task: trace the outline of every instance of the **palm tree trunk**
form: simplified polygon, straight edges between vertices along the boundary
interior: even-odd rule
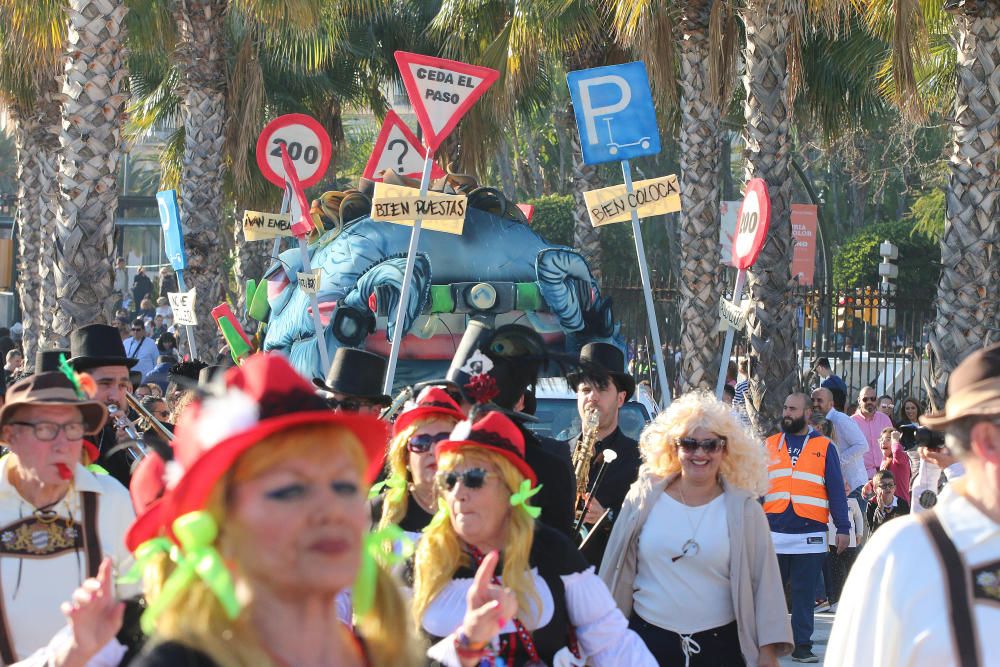
[[[783,0],[749,0],[743,14],[746,31],[746,67],[743,79],[746,92],[745,113],[746,123],[746,179],[761,178],[768,184],[771,206],[770,230],[762,251],[749,273],[748,282],[752,303],[748,325],[751,356],[755,358],[758,373],[751,377],[748,410],[755,427],[768,433],[780,417],[784,398],[796,388],[798,376],[795,367],[795,332],[794,309],[788,305],[791,290],[790,265],[792,251],[790,219],[791,182],[789,167],[791,148],[789,129],[791,107],[788,98],[787,48],[792,17]]]
[[[966,355],[987,343],[1000,340],[1000,295],[997,287],[1000,283],[1000,227],[997,220],[997,199],[1000,194],[1000,173],[994,156],[1000,137],[1000,94],[994,84],[996,63],[1000,61],[1000,11],[993,2],[977,2],[975,16],[964,15],[957,18],[957,93],[952,139],[951,177],[947,198],[947,223],[941,243],[942,269],[936,300],[937,313],[930,342],[934,355],[934,388],[943,397],[949,374]]]
[[[585,257],[595,278],[600,282],[602,275],[602,255],[600,241],[600,229],[593,226],[589,218],[583,192],[600,188],[596,166],[584,164],[582,150],[572,107],[568,107],[559,113],[561,132],[565,134],[572,161],[570,185],[574,199],[573,215],[574,221],[573,246]]]
[[[682,356],[679,378],[681,391],[714,386],[716,369],[719,365],[719,349],[717,332],[719,299],[723,282],[718,250],[719,218],[720,109],[709,83],[710,43],[708,25],[710,2],[694,15],[685,17],[681,24],[683,33],[680,45],[681,120],[680,133],[681,200],[680,225],[681,268],[679,281],[680,311],[683,315],[680,344]]]
[[[32,137],[36,134],[40,119],[33,117],[27,109],[15,108],[11,111],[16,120],[14,127],[14,138],[17,156],[17,205],[14,222],[17,232],[17,280],[16,289],[22,312],[21,320],[23,327],[22,347],[27,365],[32,366],[37,345],[38,296],[39,288],[38,263],[40,235],[39,230],[41,219],[39,212],[39,201],[41,197],[39,154],[32,144]]]
[[[121,153],[120,125],[122,108],[126,98],[122,86],[128,75],[124,50],[126,4],[121,0],[68,0],[66,12],[70,24],[67,37],[67,56],[62,86],[63,110],[60,139],[62,154],[59,166],[59,214],[55,231],[54,273],[58,313],[53,322],[54,332],[62,337],[81,325],[109,320],[114,302],[112,264],[115,213],[118,202],[117,168]]]
[[[197,319],[196,339],[199,355],[205,359],[212,359],[219,346],[219,335],[210,310],[224,300],[227,277],[224,267],[229,236],[224,233],[225,221],[223,183],[225,172],[223,149],[226,113],[225,32],[225,12],[228,3],[224,0],[187,0],[175,5],[174,16],[178,32],[178,46],[175,53],[176,63],[183,74],[178,93],[182,101],[181,114],[185,130],[185,142],[181,178],[181,208],[188,265],[185,276],[188,289],[197,289]]]

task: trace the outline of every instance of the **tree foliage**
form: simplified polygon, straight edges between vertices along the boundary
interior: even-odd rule
[[[923,298],[930,299],[936,289],[940,262],[940,247],[935,241],[918,234],[913,234],[914,224],[909,220],[878,224],[861,230],[848,238],[838,249],[833,262],[834,285],[838,290],[869,286],[874,287],[879,284],[878,265],[881,261],[879,246],[883,240],[889,240],[899,248],[899,276],[895,282],[901,297],[914,299]]]

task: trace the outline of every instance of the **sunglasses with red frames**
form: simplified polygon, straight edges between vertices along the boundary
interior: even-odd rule
[[[722,450],[726,445],[726,438],[721,437],[700,440],[692,438],[678,438],[675,442],[678,449],[682,450],[687,454],[693,454],[700,449],[707,454],[711,454]]]
[[[421,434],[412,436],[408,441],[407,448],[410,452],[417,453],[426,453],[432,450],[435,444],[447,439],[450,435],[447,431],[435,434]]]

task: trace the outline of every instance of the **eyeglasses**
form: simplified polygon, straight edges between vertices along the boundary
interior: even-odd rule
[[[136,332],[140,332],[145,330],[141,327],[133,327],[132,326],[131,331]]]
[[[890,483],[881,483],[877,486],[883,490],[887,490],[894,489],[896,485],[894,483],[888,482]]]
[[[423,434],[415,435],[408,440],[407,449],[411,452],[420,454],[429,452],[435,444],[448,438],[451,433],[445,432],[434,434]]]
[[[41,441],[51,441],[55,439],[60,431],[64,432],[68,440],[78,440],[82,438],[84,434],[84,424],[80,422],[73,422],[65,424],[60,424],[49,422],[39,422],[35,423],[25,422],[11,422],[11,424],[21,426],[32,427],[35,438]]]
[[[700,440],[692,438],[678,438],[675,443],[678,449],[682,450],[687,454],[693,454],[700,449],[706,453],[711,454],[724,449],[726,442],[726,438],[721,437]]]
[[[437,473],[436,479],[439,486],[448,491],[452,491],[460,480],[466,488],[473,489],[479,489],[483,487],[487,479],[494,474],[482,468],[475,467],[468,469],[463,472],[449,471],[441,471]]]

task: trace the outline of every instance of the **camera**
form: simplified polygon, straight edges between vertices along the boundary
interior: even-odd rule
[[[901,425],[898,428],[901,434],[900,441],[905,450],[910,450],[919,446],[926,447],[930,449],[939,449],[945,446],[944,434],[919,425],[914,423]]]

